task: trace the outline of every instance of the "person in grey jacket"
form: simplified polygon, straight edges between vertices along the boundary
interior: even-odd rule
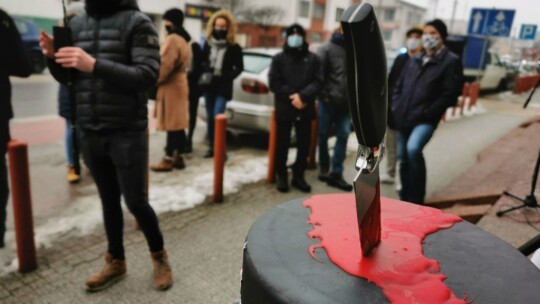
[[[277,130],[276,159],[275,164],[277,190],[281,192],[289,191],[287,167],[287,159],[292,127],[295,126],[297,145],[296,161],[293,166],[293,178],[291,182],[292,186],[304,192],[311,192],[311,186],[304,180],[304,173],[307,166],[307,160],[310,144],[310,130],[311,122],[315,117],[315,99],[322,85],[322,72],[319,58],[308,50],[308,44],[305,39],[306,33],[302,26],[298,24],[293,24],[286,29],[286,42],[282,51],[274,56],[271,63],[269,74],[269,82],[270,90],[274,93]]]
[[[105,267],[86,281],[87,291],[102,290],[125,276],[126,264],[123,243],[123,215],[121,204],[122,194],[129,211],[133,214],[146,238],[154,267],[154,287],[159,290],[168,289],[172,284],[172,274],[157,217],[149,203],[146,191],[147,171],[147,89],[156,83],[160,64],[159,45],[157,33],[150,19],[140,11],[135,0],[86,0],[85,5],[86,14],[74,17],[68,24],[71,29],[74,46],[61,48],[55,52],[52,37],[42,31],[40,42],[52,74],[59,82],[66,83],[68,67],[73,70],[77,119],[83,157],[96,183],[102,203],[104,222],[109,247],[105,256]]]
[[[346,71],[345,60],[344,36],[340,27],[333,34],[330,41],[319,47],[317,53],[322,63],[323,77],[323,87],[319,96],[318,111],[319,109],[319,128],[318,132],[319,148],[319,161],[320,169],[319,180],[326,181],[329,186],[336,187],[345,191],[352,191],[352,185],[346,182],[343,177],[343,165],[346,155],[347,143],[351,128],[351,120],[350,111],[348,107]],[[332,165],[330,170],[330,160],[327,143],[331,127],[335,127],[336,135],[336,141],[332,158]]]

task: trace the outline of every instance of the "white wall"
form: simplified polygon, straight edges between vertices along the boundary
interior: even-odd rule
[[[62,16],[62,6],[60,0],[0,0],[0,7],[7,12],[12,15],[22,15],[39,17],[55,19],[60,19]]]

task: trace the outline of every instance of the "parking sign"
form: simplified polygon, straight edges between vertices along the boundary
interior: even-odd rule
[[[468,29],[468,34],[473,35],[483,35],[505,37],[509,36],[511,31],[513,21],[515,13],[515,10],[494,9],[490,9],[472,8]]]
[[[519,36],[519,39],[528,40],[534,40],[536,36],[537,26],[538,25],[528,24],[522,24]]]

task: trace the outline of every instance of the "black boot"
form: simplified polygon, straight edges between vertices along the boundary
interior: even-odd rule
[[[342,174],[335,173],[331,173],[328,177],[327,182],[328,185],[334,187],[338,188],[344,191],[350,191],[353,189],[352,185],[346,182],[343,177]]]
[[[325,168],[321,167],[319,172],[318,179],[321,181],[326,182],[328,179],[328,168]]]
[[[209,149],[204,155],[203,157],[206,158],[212,158],[214,156],[214,152],[213,149]]]
[[[291,184],[294,187],[300,190],[300,191],[308,193],[311,192],[311,187],[305,180],[303,176],[304,175],[297,175],[293,177]]]
[[[276,186],[277,190],[284,193],[289,191],[288,178],[287,173],[283,174],[277,174],[276,177]]]

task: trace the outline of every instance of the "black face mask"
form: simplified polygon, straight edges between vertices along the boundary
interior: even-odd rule
[[[226,38],[227,36],[227,30],[218,29],[214,29],[214,31],[212,33],[213,38],[215,38],[217,40],[222,40]]]
[[[124,1],[125,0],[86,0],[85,7],[87,14],[91,16],[105,16],[110,15],[118,11]]]
[[[174,27],[170,25],[166,25],[165,28],[166,32],[169,34],[174,33],[175,31]]]

